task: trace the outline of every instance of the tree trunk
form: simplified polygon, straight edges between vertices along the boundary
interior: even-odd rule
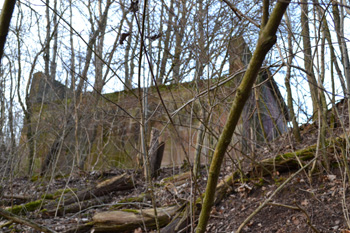
[[[350,84],[350,70],[349,57],[344,35],[344,20],[340,13],[342,12],[342,9],[339,13],[339,9],[337,3],[332,5],[334,22],[337,38],[339,44],[341,55],[341,59],[343,66],[347,87],[348,93],[347,93],[349,96]]]
[[[45,65],[44,72],[47,78],[51,77],[50,76],[50,50],[51,32],[51,28],[50,9],[50,0],[46,0],[45,5],[46,3],[46,12],[45,10],[46,16],[46,31],[45,46],[44,59]]]
[[[289,110],[289,114],[291,121],[292,119],[293,130],[293,134],[296,141],[300,142],[301,138],[299,128],[294,111],[293,103],[293,99],[292,92],[290,84],[291,72],[291,66],[294,57],[292,41],[292,36],[291,25],[289,17],[287,11],[285,14],[286,22],[288,29],[288,56],[287,69],[285,79],[285,84],[287,92],[287,103]]]
[[[57,0],[54,0],[54,9],[55,13],[53,15],[53,23],[54,27],[53,34],[53,43],[52,54],[52,58],[50,66],[50,76],[48,76],[50,81],[52,82],[55,80],[56,74],[57,63],[56,62],[57,58],[58,42],[58,30],[57,13],[58,15],[57,6]]]
[[[325,97],[323,91],[318,89],[318,86],[322,87],[323,85],[321,80],[317,82],[313,68],[313,61],[312,56],[310,36],[308,15],[309,7],[307,0],[301,0],[301,17],[302,31],[301,33],[303,41],[304,55],[304,65],[307,72],[307,78],[309,83],[310,91],[313,107],[313,117],[314,121],[319,120],[319,126],[321,130],[319,135],[320,139],[320,146],[322,149],[325,142],[325,136],[326,130],[325,132],[326,122],[326,116],[325,111],[326,105]],[[327,157],[323,154],[324,162],[326,163],[326,167],[328,167],[328,161]]]
[[[169,15],[168,20],[168,24],[165,38],[164,43],[163,56],[161,62],[159,73],[159,77],[158,78],[157,83],[165,83],[166,79],[165,75],[166,73],[166,66],[170,52],[170,43],[171,33],[173,29],[173,18],[174,4],[174,0],[171,0],[170,5]]]
[[[132,89],[132,78],[129,71],[129,63],[132,61],[129,62],[129,61],[132,38],[132,34],[134,17],[133,16],[130,23],[128,20],[129,32],[128,32],[130,35],[128,37],[125,49],[124,62],[125,77],[124,84],[124,90],[127,90]],[[135,59],[132,57],[131,57],[131,60]],[[137,46],[136,44],[135,46]]]
[[[218,141],[210,168],[208,180],[202,209],[200,214],[199,221],[196,231],[198,233],[205,232],[214,200],[215,190],[219,175],[222,162],[226,151],[231,141],[235,129],[243,109],[245,103],[249,97],[253,85],[259,72],[266,55],[275,43],[276,41],[276,32],[284,13],[288,6],[290,1],[277,1],[276,5],[266,25],[260,33],[256,49],[248,66],[247,70],[239,87],[233,103],[226,123],[223,131]]]
[[[317,121],[317,114],[318,110],[319,102],[317,87],[317,83],[313,70],[312,55],[310,38],[309,29],[309,23],[308,16],[309,8],[308,10],[309,5],[307,1],[308,0],[302,0],[301,3],[301,22],[302,30],[301,35],[303,40],[304,58],[304,63],[305,69],[308,73],[306,74],[309,85],[312,102],[313,108],[313,119]]]
[[[346,96],[348,100],[348,106],[350,106],[350,98],[349,100],[350,94],[350,66],[349,57],[344,35],[344,21],[343,8],[341,8],[340,14],[339,11],[338,6],[337,4],[339,3],[337,3],[332,5],[335,28],[339,45],[341,53],[341,59],[343,66],[346,81],[347,87],[347,92]],[[349,123],[350,121],[350,108],[348,107]]]
[[[327,19],[325,16],[325,11],[321,6],[318,1],[319,0],[314,0],[314,4],[316,5],[318,13],[322,19],[322,27],[324,31],[326,39],[328,43],[331,59],[331,61],[334,65],[338,76],[340,81],[340,82],[344,95],[346,95],[347,91],[347,90],[344,78],[338,63],[333,44],[330,31],[328,25]]]
[[[73,29],[74,28],[70,27],[70,48],[71,52],[70,65],[70,79],[71,77],[70,84],[70,88],[72,92],[75,90],[75,74],[76,76],[75,69],[75,53],[73,37],[74,34]],[[69,0],[70,21],[70,25],[72,25],[73,21],[72,2],[74,0]]]
[[[13,12],[16,2],[16,0],[5,0],[1,11],[0,20],[0,65],[1,63],[4,51],[5,44],[8,33],[9,27]]]
[[[182,53],[183,48],[182,44],[184,36],[187,20],[187,16],[186,1],[182,0],[183,1],[178,1],[177,4],[179,10],[179,12],[181,8],[181,18],[179,19],[180,23],[176,28],[175,26],[175,49],[173,63],[173,75],[174,80],[181,81],[182,79],[180,72],[180,68],[181,64],[180,57]]]

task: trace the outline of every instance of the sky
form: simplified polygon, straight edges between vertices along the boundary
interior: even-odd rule
[[[308,95],[308,84],[305,80],[305,78],[301,73],[299,77],[295,78],[294,83],[299,86],[294,87],[294,93],[296,98],[302,99],[304,95]],[[84,34],[84,28],[89,27],[88,22],[83,20],[78,17],[76,17],[73,22],[73,26],[83,37],[87,38],[87,33]],[[111,92],[122,89],[122,85],[118,82],[116,78],[114,78],[105,86],[104,91],[106,93]],[[41,14],[45,17],[45,10],[44,3],[40,0],[32,0],[31,3],[36,5],[35,9]],[[284,74],[281,72],[275,76],[275,80],[280,84],[280,89],[284,97],[285,96],[284,83]],[[296,64],[303,68],[303,59],[302,61],[303,55],[299,52],[300,58],[295,60]],[[326,87],[330,88],[329,87],[330,83],[329,79],[330,75],[328,71],[326,79]],[[77,38],[74,42],[78,44],[83,42]],[[68,41],[64,41],[60,43],[66,43],[66,46],[70,46]],[[106,41],[113,41],[115,38],[107,38]],[[0,6],[2,7],[4,0],[0,0]],[[63,76],[60,81],[63,82],[66,77]],[[145,72],[145,76],[149,78],[149,74]],[[305,106],[311,106],[307,101]],[[348,37],[350,32],[346,30],[347,35]],[[348,18],[346,24],[346,25],[350,25],[349,24]],[[336,38],[334,34],[332,38]],[[340,87],[339,83],[336,87]],[[336,97],[339,99],[342,97]],[[24,0],[23,2],[28,2]],[[348,48],[350,47],[349,43]],[[40,66],[37,68],[40,69]],[[295,89],[299,88],[299,90]],[[61,24],[64,25],[64,23]],[[32,34],[35,35],[35,33]],[[41,66],[42,69],[42,63]],[[327,55],[326,58],[327,60]]]

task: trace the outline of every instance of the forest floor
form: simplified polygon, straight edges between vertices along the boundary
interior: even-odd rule
[[[242,232],[349,232],[350,220],[348,210],[350,204],[349,183],[344,177],[344,169],[336,165],[340,155],[328,155],[334,164],[329,172],[321,171],[316,172],[310,177],[307,169],[300,173],[283,187],[261,211],[254,216],[243,228]],[[63,189],[68,190],[66,194],[73,193],[93,187],[103,180],[126,173],[132,177],[134,188],[123,191],[114,190],[110,192],[93,205],[88,207],[81,207],[73,213],[60,212],[48,214],[42,211],[42,206],[35,211],[21,209],[20,217],[30,219],[36,223],[58,232],[65,232],[79,225],[90,222],[95,214],[100,212],[119,209],[140,209],[152,207],[151,200],[147,195],[137,201],[130,199],[139,196],[146,191],[145,183],[140,175],[131,170],[117,169],[103,172],[99,171],[87,173],[74,173],[67,177],[57,177],[53,179],[41,179],[28,181],[28,178],[24,177],[4,180],[0,186],[2,190],[0,202],[0,207],[4,208],[39,199],[45,194],[51,194]],[[288,171],[276,172],[271,176],[259,177],[252,179],[237,179],[219,204],[213,207],[209,223],[207,227],[207,232],[235,232],[243,221],[263,203],[291,174],[295,173],[298,169],[291,169]],[[172,167],[170,168],[162,168],[158,179],[153,181],[157,206],[166,206],[179,204],[183,200],[188,201],[193,200],[204,192],[207,178],[206,168],[202,168],[202,177],[195,185],[188,176],[181,182],[165,182],[164,178],[183,173],[187,171],[185,167]],[[262,147],[255,153],[264,158],[270,158],[275,155],[307,147],[317,142],[317,127],[310,125],[303,128],[302,143],[296,143],[287,135],[270,144],[269,147]],[[37,232],[28,226],[16,224],[0,218],[0,232]],[[223,164],[220,179],[233,172],[235,168],[228,160]],[[142,225],[135,225],[133,230],[123,232],[153,232],[150,229],[146,230]],[[196,222],[188,219],[187,232],[191,232],[195,226]],[[59,194],[55,199],[64,202],[65,195]],[[332,137],[340,135],[342,130],[332,132]],[[94,232],[93,228],[85,232]]]

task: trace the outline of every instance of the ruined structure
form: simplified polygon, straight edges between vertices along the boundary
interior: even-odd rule
[[[43,101],[46,103],[64,99],[69,91],[69,89],[64,85],[58,81],[57,80],[53,80],[53,81],[47,78],[44,73],[40,72],[38,72],[33,75],[33,79],[32,79],[29,97],[31,103],[39,103]]]
[[[251,95],[244,108],[241,118],[241,124],[236,128],[236,133],[242,137],[238,139],[242,145],[242,150],[245,152],[249,152],[249,150],[253,150],[256,144],[250,142],[259,141],[270,141],[287,131],[287,123],[289,120],[288,109],[276,83],[268,70],[262,70],[256,82],[257,87],[253,89]],[[252,55],[247,44],[241,36],[231,38],[229,45],[229,72],[232,74],[247,67]],[[258,84],[263,83],[263,86]]]
[[[139,100],[129,91],[125,91],[108,94],[96,101],[96,96],[88,93],[83,96],[81,101],[74,111],[66,113],[64,109],[68,108],[58,104],[57,100],[67,99],[60,104],[71,104],[67,87],[57,82],[50,82],[40,73],[36,73],[33,79],[30,96],[34,106],[44,106],[44,111],[39,114],[39,110],[33,114],[33,124],[40,124],[40,130],[36,132],[33,139],[36,143],[36,164],[42,163],[45,155],[49,150],[58,132],[63,132],[67,134],[64,138],[64,142],[58,149],[54,161],[61,171],[70,171],[71,164],[83,164],[82,169],[107,169],[111,167],[131,167],[137,165],[137,160],[142,150],[141,146],[139,121],[140,117]],[[204,110],[210,114],[207,124],[201,152],[203,164],[208,162],[227,117],[234,95],[234,91],[241,79],[243,72],[231,81],[221,85],[221,81],[244,69],[248,63],[251,56],[249,49],[242,37],[234,37],[230,42],[230,47],[229,51],[230,73],[225,77],[194,82],[165,85],[160,86],[160,92],[168,112],[173,116],[172,121],[174,125],[169,124],[169,120],[165,110],[162,105],[155,87],[148,88],[147,97],[147,131],[148,143],[152,127],[158,129],[160,133],[159,140],[165,143],[162,166],[181,165],[184,160],[192,162],[195,154],[198,133],[202,121],[200,112]],[[268,70],[263,70],[242,115],[241,123],[237,128],[231,148],[228,153],[237,156],[251,152],[259,143],[274,139],[287,130],[288,116],[286,106],[274,80],[270,77]],[[65,126],[61,119],[67,118],[67,114],[79,114],[73,117],[75,126],[69,132],[57,130]],[[201,92],[201,104],[197,98]],[[97,105],[91,104],[93,100]]]

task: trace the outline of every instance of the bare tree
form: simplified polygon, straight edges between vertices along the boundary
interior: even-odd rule
[[[308,18],[309,6],[306,0],[302,0],[301,3],[301,19],[302,31],[301,33],[303,41],[304,55],[304,63],[305,69],[308,73],[306,74],[309,84],[310,91],[313,107],[313,113],[314,119],[317,119],[317,113],[319,106],[318,107],[319,100],[318,96],[317,83],[314,73],[313,68],[312,57],[311,46],[309,30],[309,20]]]
[[[173,59],[172,63],[173,69],[173,76],[174,80],[182,81],[180,80],[184,77],[182,77],[180,72],[180,68],[181,64],[180,57],[182,53],[183,49],[182,42],[183,44],[183,39],[185,35],[186,23],[187,25],[188,11],[191,9],[187,9],[187,2],[182,0],[180,1],[176,1],[178,12],[177,17],[176,15],[175,20],[178,24],[177,27],[174,27],[175,31],[175,45]]]
[[[261,66],[265,57],[268,52],[276,42],[276,32],[284,13],[289,5],[289,1],[277,1],[274,9],[269,17],[264,15],[262,17],[263,19],[268,17],[266,25],[261,30],[258,42],[252,58],[247,69],[247,70],[239,87],[230,111],[228,119],[218,141],[214,154],[212,162],[210,166],[209,175],[202,208],[196,232],[198,233],[205,232],[211,209],[214,201],[215,189],[216,187],[221,165],[227,148],[231,141],[235,129],[245,103],[249,96],[252,87],[259,72]],[[266,0],[263,4],[270,4]],[[265,15],[268,12],[264,11]]]
[[[292,121],[293,127],[293,132],[294,136],[297,141],[301,141],[301,138],[299,128],[294,111],[293,100],[292,92],[290,83],[291,73],[291,65],[294,57],[292,41],[292,30],[290,20],[288,14],[288,12],[285,13],[286,22],[288,33],[288,55],[287,66],[287,70],[285,78],[285,84],[287,92],[287,101],[289,110],[289,114]]]
[[[84,83],[87,79],[87,76],[90,65],[90,62],[92,58],[93,51],[93,47],[100,33],[105,26],[107,19],[108,11],[112,1],[107,1],[106,5],[101,18],[97,22],[97,27],[92,33],[87,44],[86,53],[85,63],[82,71],[80,75],[80,79],[75,92],[75,97],[74,103],[69,110],[69,115],[67,119],[65,124],[63,124],[63,129],[57,134],[59,135],[54,141],[50,147],[49,151],[46,156],[41,168],[41,174],[45,174],[48,168],[52,163],[62,148],[62,144],[67,136],[73,131],[74,127],[77,123],[73,118],[72,113],[77,106],[80,100],[80,96],[83,92]],[[75,119],[79,119],[79,115],[75,115]]]

